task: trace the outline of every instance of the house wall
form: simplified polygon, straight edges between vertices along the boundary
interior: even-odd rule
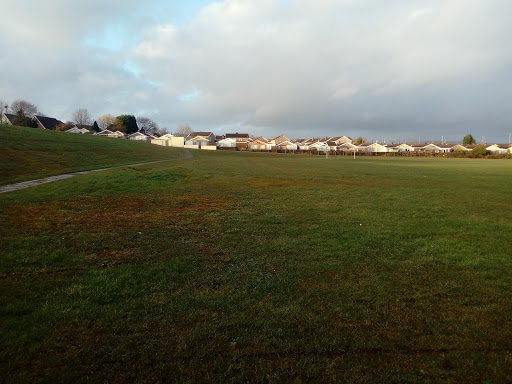
[[[179,147],[183,148],[185,143],[184,137],[174,136],[176,137],[172,137],[169,142],[169,145],[173,147]]]

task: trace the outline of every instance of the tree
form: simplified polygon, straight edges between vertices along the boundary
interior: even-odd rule
[[[104,130],[109,128],[110,127],[115,124],[116,120],[116,119],[113,115],[107,114],[100,116],[97,119],[97,120],[100,130]]]
[[[130,115],[121,115],[116,117],[116,125],[122,128],[118,130],[125,132],[127,134],[131,134],[139,131],[137,124],[135,117],[136,116]]]
[[[25,115],[21,109],[12,120],[12,124],[16,126],[19,126],[36,128],[38,127],[37,122],[32,119],[32,118]]]
[[[356,145],[360,145],[366,142],[366,139],[365,139],[360,136],[358,138],[354,140],[353,144]]]
[[[93,131],[98,132],[100,132],[100,129],[97,122],[98,121],[94,121],[93,126]]]
[[[91,116],[86,108],[78,108],[73,114],[73,119],[78,127],[82,128],[85,126],[90,126],[92,121]]]
[[[155,123],[152,119],[145,117],[137,117],[136,120],[137,120],[137,124],[141,130],[144,129],[145,134],[152,134],[159,133],[159,128],[156,122]]]
[[[488,153],[485,147],[486,146],[480,145],[476,145],[471,152],[471,154],[477,157],[482,157],[486,155]]]
[[[191,132],[192,134],[192,130],[189,124],[187,123],[186,123],[178,126],[174,133],[174,136],[187,137]]]
[[[471,134],[466,134],[468,135],[464,136],[462,143],[463,145],[467,145],[476,144],[476,140],[475,139]]]
[[[22,99],[17,99],[19,100],[16,100],[11,103],[10,110],[15,114],[19,114],[20,112],[26,117],[32,117],[40,112],[34,104]]]

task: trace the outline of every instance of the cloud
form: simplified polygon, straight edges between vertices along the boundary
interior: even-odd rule
[[[30,13],[25,23],[9,23],[0,27],[0,34],[12,29],[10,40],[0,37],[0,45],[10,53],[0,64],[3,73],[9,73],[8,85],[0,89],[2,97],[44,100],[46,113],[68,113],[78,106],[90,105],[94,113],[151,113],[151,118],[172,128],[185,121],[199,129],[219,130],[228,127],[245,127],[269,136],[288,131],[290,136],[323,134],[374,135],[409,135],[413,137],[426,130],[435,138],[442,133],[453,132],[454,138],[470,129],[488,137],[509,135],[506,120],[510,121],[512,51],[507,48],[511,28],[508,19],[512,4],[505,0],[432,0],[426,8],[424,0],[391,0],[385,3],[375,0],[229,0],[196,4],[196,13],[176,23],[171,10],[179,8],[179,2],[173,2],[167,10],[158,0],[142,5],[134,1],[92,1],[71,6],[64,0],[41,3],[25,0],[13,10],[15,15]],[[62,21],[46,28],[37,24],[37,12]],[[31,55],[37,57],[37,66],[32,65]],[[46,90],[34,90],[34,84]],[[26,10],[34,6],[34,14]],[[53,90],[49,99],[47,89]]]

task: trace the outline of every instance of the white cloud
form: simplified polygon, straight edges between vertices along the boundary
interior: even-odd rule
[[[42,2],[24,0],[12,9],[13,21],[0,25],[0,48],[9,55],[0,62],[0,70],[9,80],[0,83],[2,99],[24,97],[38,103],[48,113],[70,113],[77,105],[65,107],[65,103],[88,104],[95,114],[151,112],[154,119],[172,127],[185,120],[203,129],[238,126],[270,135],[287,131],[308,134],[352,134],[393,131],[406,133],[432,126],[468,131],[468,119],[473,128],[492,130],[498,136],[506,130],[503,116],[493,119],[494,113],[505,111],[509,118],[512,55],[508,41],[511,32],[508,17],[512,12],[512,3],[506,0],[392,0],[385,2],[374,0],[226,0],[209,4],[188,22],[176,25],[164,14],[151,14],[151,10],[162,5],[117,0],[70,3],[65,0]],[[53,17],[60,22],[40,26],[38,20]],[[53,100],[46,97],[48,88],[57,89]],[[493,101],[482,104],[478,94],[484,94]],[[495,122],[479,128],[485,119]]]

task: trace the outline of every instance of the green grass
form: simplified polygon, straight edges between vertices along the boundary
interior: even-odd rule
[[[509,382],[512,375],[512,300],[512,162],[504,160],[367,158],[323,158],[302,156],[193,151],[194,159],[107,171],[0,195],[1,346],[0,366],[4,382],[93,382],[165,381],[180,382],[453,382]]]
[[[88,135],[84,135],[5,125],[0,125],[0,185],[65,173],[81,171],[106,167],[180,157],[180,152],[174,149],[160,147],[144,142],[138,142]]]

